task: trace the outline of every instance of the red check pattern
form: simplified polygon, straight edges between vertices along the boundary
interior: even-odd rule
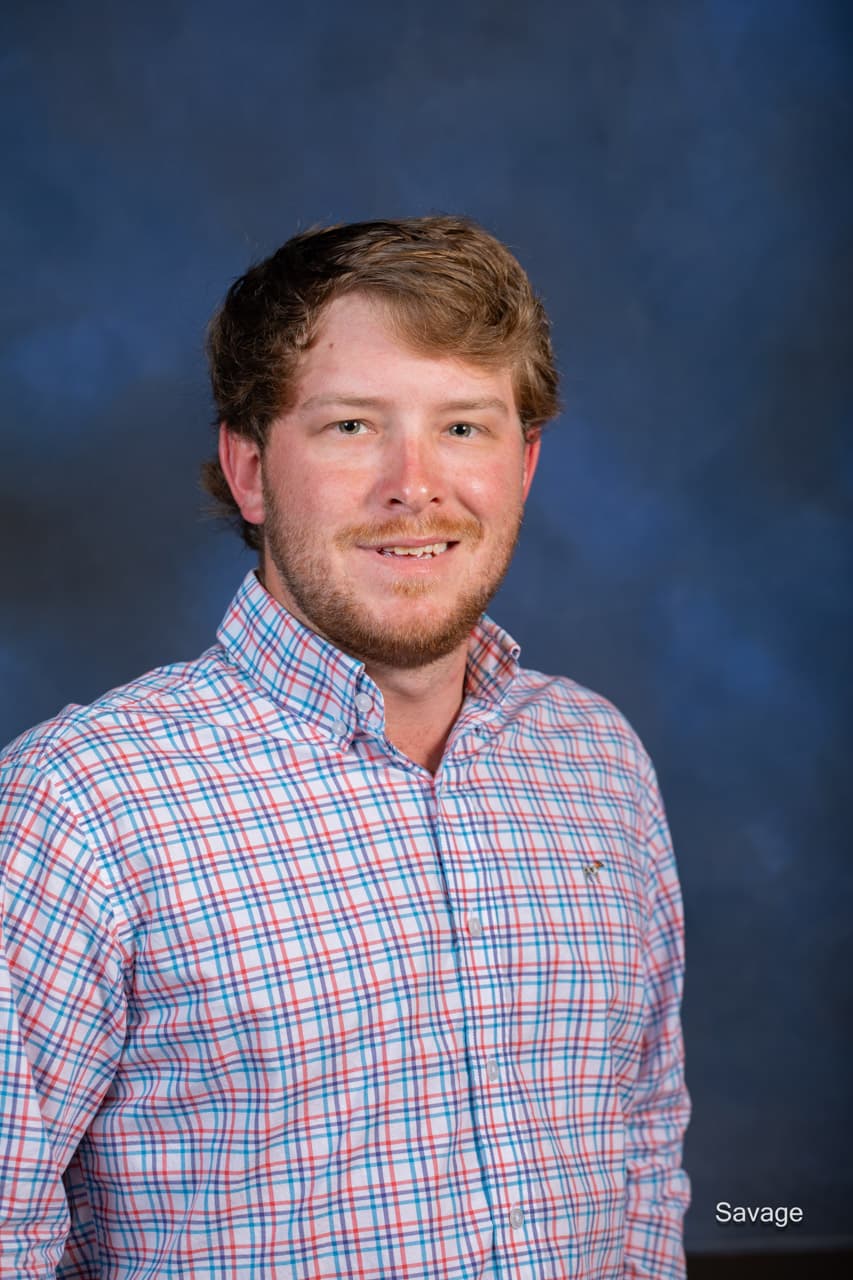
[[[214,646],[194,662],[157,670],[85,708],[72,707],[15,741],[0,759],[0,825],[4,882],[0,1154],[0,1275],[7,1277],[213,1278],[356,1277],[360,1280],[682,1277],[681,1219],[689,1197],[679,1154],[688,1112],[679,1021],[683,931],[677,876],[653,769],[634,732],[609,702],[567,680],[520,669],[514,642],[485,615],[471,637],[464,704],[434,778],[385,739],[381,693],[362,667],[284,612],[250,573],[228,611]]]

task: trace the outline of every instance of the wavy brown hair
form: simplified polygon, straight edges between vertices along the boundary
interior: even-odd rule
[[[547,316],[522,267],[508,248],[467,217],[433,216],[393,221],[375,221],[311,229],[294,237],[235,281],[208,327],[207,348],[217,419],[235,433],[254,439],[263,451],[271,422],[293,405],[301,357],[315,341],[323,311],[332,299],[356,291],[382,299],[400,339],[417,352],[433,355],[449,354],[484,368],[511,368],[517,408],[526,440],[559,412],[558,385]],[[202,466],[202,486],[215,500],[218,512],[236,521],[248,546],[260,550],[262,529],[242,519],[217,457]]]

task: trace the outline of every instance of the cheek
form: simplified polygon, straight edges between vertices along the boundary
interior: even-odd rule
[[[294,539],[298,538],[301,544],[319,554],[328,555],[332,550],[348,549],[353,527],[358,526],[364,517],[364,503],[361,497],[363,492],[352,472],[331,471],[327,469],[321,474],[316,472],[298,477],[296,483],[290,486],[289,503],[284,510],[287,523]]]
[[[315,459],[292,451],[285,456],[275,456],[266,472],[266,483],[268,490],[283,518],[290,523],[298,522],[304,525],[313,526],[328,522],[330,515],[337,509],[351,484],[347,486],[347,478],[338,471]]]
[[[494,518],[508,515],[521,500],[522,492],[522,476],[520,467],[493,464],[483,466],[469,472],[460,480],[459,489],[463,496],[478,508],[478,514],[486,518]]]

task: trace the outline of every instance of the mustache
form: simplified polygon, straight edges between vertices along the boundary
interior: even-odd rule
[[[396,540],[428,538],[435,542],[479,541],[484,533],[480,520],[472,518],[453,522],[435,519],[416,526],[403,525],[398,521],[379,524],[374,523],[349,526],[335,537],[336,544],[343,548],[359,544],[377,544],[391,545]]]

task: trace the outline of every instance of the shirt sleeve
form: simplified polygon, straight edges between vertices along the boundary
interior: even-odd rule
[[[27,1280],[54,1276],[68,1233],[70,1219],[61,1176],[107,1090],[122,1049],[126,1027],[125,962],[100,865],[83,835],[78,818],[47,774],[33,764],[0,763],[0,873],[2,880],[0,927],[0,1082],[4,1099],[0,1123],[0,1274]]]
[[[626,1173],[627,1183],[625,1280],[682,1280],[686,1273],[683,1243],[683,1218],[690,1201],[689,1179],[681,1166],[682,1144],[691,1109],[684,1077],[684,1054],[680,1015],[684,967],[683,914],[680,887],[663,805],[652,765],[646,758],[646,787],[643,805],[648,865],[648,910],[644,948],[646,1000],[642,1046],[638,1075],[626,1121]]]

